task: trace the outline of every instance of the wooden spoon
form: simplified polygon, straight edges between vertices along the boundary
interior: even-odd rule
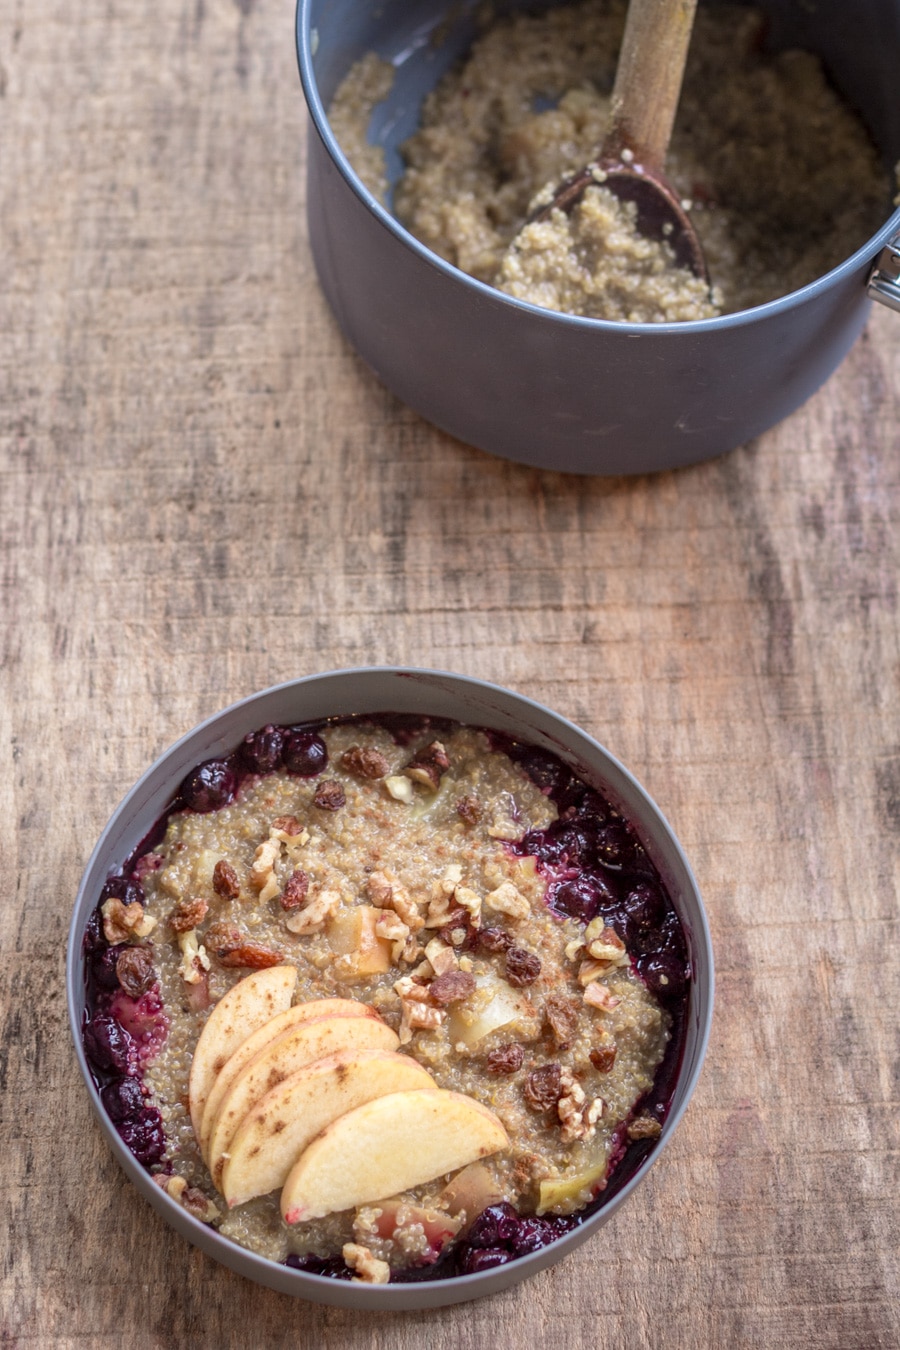
[[[676,263],[709,283],[704,255],[694,227],[663,172],[680,93],[697,0],[630,0],[611,104],[610,125],[596,160],[563,181],[550,202],[532,215],[531,220],[545,220],[553,210],[571,211],[590,184],[599,182],[621,200],[635,203],[637,230],[644,236],[666,241],[674,252]]]

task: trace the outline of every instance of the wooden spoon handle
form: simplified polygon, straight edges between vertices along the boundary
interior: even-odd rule
[[[651,170],[661,171],[665,161],[679,98],[697,0],[630,0],[626,24],[612,97],[611,122],[602,150],[603,158],[619,158],[623,149],[630,150],[638,163]]]

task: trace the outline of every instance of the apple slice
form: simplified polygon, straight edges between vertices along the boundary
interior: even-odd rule
[[[279,1188],[307,1145],[338,1116],[376,1097],[418,1087],[436,1087],[433,1078],[419,1063],[407,1055],[385,1050],[345,1050],[313,1061],[265,1094],[245,1116],[228,1148],[228,1157],[222,1171],[222,1192],[231,1207]]]
[[[224,1097],[239,1073],[267,1044],[295,1026],[328,1016],[379,1018],[374,1009],[358,1001],[335,998],[310,1001],[287,1008],[259,1026],[238,1045],[234,1052],[220,1068],[212,1085],[209,1089],[202,1113],[198,1138],[202,1155],[207,1158],[209,1138]]]
[[[191,1120],[195,1135],[199,1138],[204,1107],[218,1073],[240,1044],[258,1028],[289,1007],[297,981],[297,969],[290,965],[280,965],[257,971],[240,980],[219,1000],[202,1029],[192,1059],[189,1082],[189,1096]]]
[[[394,1051],[400,1043],[397,1034],[377,1016],[325,1017],[294,1027],[266,1045],[239,1073],[225,1095],[209,1137],[207,1164],[216,1186],[221,1189],[222,1172],[231,1141],[246,1116],[261,1098],[286,1078],[319,1058],[345,1050],[381,1049]]]
[[[489,1110],[468,1096],[437,1088],[403,1091],[379,1097],[340,1116],[307,1147],[287,1178],[281,1196],[281,1213],[291,1225],[390,1197],[455,1170],[508,1146],[509,1140],[501,1121]]]

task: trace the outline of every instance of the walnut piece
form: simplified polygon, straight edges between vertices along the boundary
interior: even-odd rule
[[[150,989],[157,979],[150,948],[141,946],[128,946],[116,959],[116,974],[119,984],[126,994],[135,999],[139,998]]]
[[[283,835],[291,839],[301,834],[302,827],[296,816],[292,815],[287,815],[276,818],[272,823],[271,830],[277,835]]]
[[[593,980],[586,988],[583,996],[585,1004],[603,1011],[612,1011],[621,1002],[620,998],[612,994],[608,987],[597,980]]]
[[[341,758],[341,765],[347,771],[357,777],[368,780],[376,780],[384,778],[390,773],[390,763],[382,753],[373,747],[352,746],[345,751]]]
[[[522,919],[528,916],[530,909],[528,900],[511,881],[504,881],[499,886],[484,897],[484,905],[489,908],[505,914],[514,919]]]
[[[202,898],[182,899],[177,906],[168,917],[168,923],[173,932],[178,933],[186,932],[197,927],[205,917],[209,908],[208,902]]]
[[[399,1039],[401,1044],[408,1044],[412,1038],[412,1034],[414,1029],[433,1030],[438,1029],[442,1024],[446,1015],[442,1009],[410,998],[401,998],[401,1022],[399,1030]]]
[[[384,781],[384,785],[389,795],[394,799],[407,805],[412,804],[415,799],[415,794],[412,781],[404,775],[388,775]]]
[[[545,1111],[555,1107],[562,1093],[562,1068],[557,1062],[551,1062],[533,1071],[529,1074],[524,1087],[524,1095],[529,1106],[536,1111]]]
[[[213,871],[213,889],[221,898],[230,900],[237,899],[240,894],[240,882],[235,868],[225,859],[220,859],[216,864]]]
[[[296,935],[306,935],[320,930],[341,902],[342,896],[338,890],[326,887],[313,896],[308,896],[307,901],[303,907],[290,912],[284,921],[286,929]]]
[[[404,774],[433,792],[438,790],[443,774],[451,767],[444,745],[439,741],[435,740],[415,754],[404,768]]]
[[[182,1176],[158,1174],[152,1179],[173,1199],[180,1203],[187,1212],[202,1222],[210,1223],[220,1216],[220,1211],[213,1201],[197,1188],[189,1185]]]
[[[335,811],[343,807],[346,802],[344,790],[340,783],[335,780],[323,780],[318,785],[314,797],[314,804],[322,810]]]
[[[267,902],[278,894],[279,888],[274,866],[280,857],[282,845],[280,840],[270,834],[269,838],[257,847],[250,873],[252,883],[259,892],[260,902]]]
[[[343,1259],[348,1267],[356,1272],[352,1281],[373,1284],[387,1284],[390,1280],[390,1267],[388,1263],[375,1257],[368,1247],[348,1241],[342,1248]]]
[[[523,1047],[516,1043],[509,1043],[493,1050],[486,1056],[485,1067],[488,1073],[496,1075],[511,1075],[521,1069],[524,1059]]]
[[[145,914],[143,906],[139,901],[133,901],[126,906],[120,898],[110,896],[101,907],[104,934],[108,942],[113,945],[129,941],[132,937],[145,938],[156,926],[156,920],[150,916]]]
[[[509,983],[516,987],[523,987],[533,984],[541,972],[541,962],[537,955],[517,947],[510,947],[506,953],[506,977]]]

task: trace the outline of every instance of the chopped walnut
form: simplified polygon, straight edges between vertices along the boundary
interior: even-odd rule
[[[647,1114],[634,1118],[628,1125],[626,1131],[629,1140],[652,1139],[658,1138],[661,1134],[662,1128],[660,1121]]]
[[[326,887],[308,899],[303,908],[293,910],[284,920],[285,927],[294,935],[306,935],[320,930],[341,902],[342,896],[338,890]]]
[[[216,864],[213,871],[213,889],[221,898],[230,900],[237,899],[240,894],[240,882],[235,868],[225,859],[220,859]]]
[[[419,981],[412,975],[403,976],[393,984],[393,988],[397,995],[403,1000],[427,1002],[429,996],[427,984]]]
[[[384,785],[389,795],[394,799],[408,805],[413,803],[416,798],[412,781],[404,775],[388,775],[384,781]]]
[[[439,976],[454,971],[458,968],[458,959],[453,949],[442,941],[438,936],[427,943],[424,950],[426,959],[430,962],[435,974]]]
[[[621,1002],[620,998],[612,994],[607,986],[595,980],[586,987],[584,994],[584,1002],[588,1005],[603,1011],[611,1011]]]
[[[343,1244],[342,1252],[343,1258],[347,1266],[356,1272],[352,1281],[373,1284],[387,1284],[390,1280],[390,1267],[388,1263],[375,1257],[369,1248],[353,1242]]]
[[[614,928],[603,924],[602,919],[595,919],[588,924],[584,936],[586,948],[589,956],[610,966],[621,966],[627,964],[629,960],[625,945]]]
[[[435,740],[414,755],[404,769],[406,776],[421,784],[434,793],[439,788],[442,776],[451,767],[445,748],[440,741]]]
[[[524,1059],[524,1051],[522,1045],[515,1043],[509,1043],[493,1050],[486,1056],[485,1067],[488,1073],[496,1075],[512,1075],[521,1069]]]
[[[610,1072],[614,1065],[618,1048],[614,1043],[593,1048],[590,1052],[589,1057],[591,1063],[595,1069],[602,1073]]]
[[[399,1030],[399,1039],[401,1044],[408,1044],[412,1038],[412,1034],[414,1029],[435,1030],[441,1026],[446,1015],[444,1011],[440,1008],[407,998],[401,998],[401,1022]]]
[[[343,768],[352,774],[362,779],[373,780],[385,778],[390,772],[390,763],[382,753],[373,747],[352,746],[345,751],[341,758],[341,764]]]
[[[462,866],[458,863],[454,863],[447,866],[442,873],[440,880],[440,891],[447,897],[451,897],[461,882],[462,878]]]
[[[283,890],[280,897],[280,903],[283,910],[291,911],[301,907],[305,903],[309,888],[310,879],[308,874],[300,867],[294,869]]]
[[[458,884],[453,891],[453,901],[468,912],[474,926],[479,926],[482,904],[482,898],[476,891]]]
[[[376,936],[395,942],[405,943],[410,931],[408,927],[393,910],[384,910],[375,921],[375,932]]]
[[[251,882],[259,892],[260,902],[266,902],[276,896],[279,890],[278,882],[275,872],[275,865],[281,855],[282,842],[272,835],[256,848],[250,875]]]
[[[220,1211],[213,1201],[198,1188],[189,1186],[185,1178],[175,1175],[170,1176],[159,1174],[152,1179],[173,1199],[177,1201],[190,1214],[202,1222],[211,1223],[220,1216]]]
[[[200,985],[205,979],[205,972],[210,969],[210,959],[205,946],[201,945],[196,930],[190,930],[177,935],[177,940],[182,953],[182,958],[179,968],[179,973],[184,982],[190,985]]]
[[[588,959],[581,962],[578,971],[578,981],[584,987],[604,976],[609,975],[610,969],[608,962]]]
[[[340,783],[335,780],[323,780],[318,784],[314,797],[314,805],[324,810],[335,811],[343,807],[346,802],[344,790]]]
[[[601,1098],[596,1098],[588,1104],[584,1090],[576,1080],[571,1070],[567,1068],[562,1068],[560,1083],[562,1092],[557,1104],[557,1112],[561,1125],[561,1139],[563,1143],[569,1143],[579,1140],[590,1140],[594,1135],[596,1122],[602,1114],[604,1105]]]
[[[173,932],[177,933],[186,932],[197,927],[205,917],[209,909],[209,903],[204,898],[195,898],[191,899],[183,899],[168,917],[168,923]]]
[[[514,919],[521,919],[527,917],[530,911],[530,906],[527,899],[511,881],[504,881],[499,886],[484,897],[484,905],[498,912],[504,913]]]
[[[374,871],[368,878],[366,884],[367,898],[378,908],[391,908],[414,934],[423,927],[424,922],[415,903],[411,898],[405,888],[391,880],[384,872]]]
[[[467,824],[472,825],[476,824],[480,820],[482,813],[482,808],[480,803],[475,796],[467,794],[457,801],[456,809],[458,814]]]
[[[507,950],[505,959],[506,971],[506,977],[509,983],[516,987],[525,987],[534,983],[541,973],[541,961],[537,955],[517,947],[511,947]]]
[[[132,937],[145,938],[156,926],[157,920],[145,914],[143,906],[139,901],[133,901],[126,906],[120,898],[110,896],[101,907],[104,934],[108,942],[113,945],[129,941]]]
[[[121,987],[130,997],[137,999],[149,990],[156,981],[156,977],[151,950],[143,946],[128,946],[116,959],[116,976]]]
[[[472,974],[459,970],[455,970],[436,976],[429,986],[429,994],[432,1001],[441,1006],[460,1001],[470,996],[475,991],[475,980]]]
[[[578,1019],[578,1007],[574,1002],[563,995],[553,994],[546,999],[543,1009],[544,1015],[555,1041],[560,1047],[568,1045],[575,1035]]]
[[[524,1086],[524,1095],[529,1106],[538,1111],[545,1111],[555,1107],[562,1092],[562,1071],[559,1063],[551,1062],[533,1071],[529,1074]]]

